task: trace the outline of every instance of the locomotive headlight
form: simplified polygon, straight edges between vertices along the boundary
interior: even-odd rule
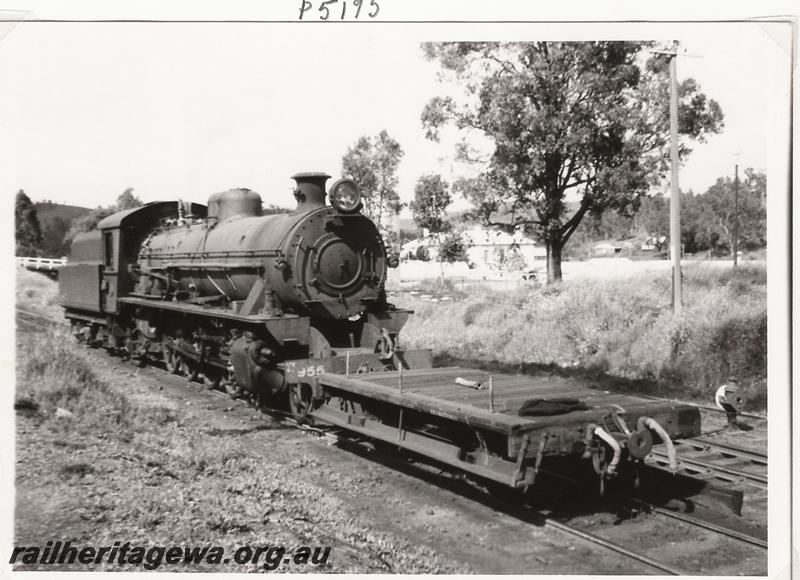
[[[351,213],[355,212],[360,208],[361,196],[357,184],[351,179],[344,178],[339,180],[331,186],[329,195],[331,204],[336,210],[345,213]]]

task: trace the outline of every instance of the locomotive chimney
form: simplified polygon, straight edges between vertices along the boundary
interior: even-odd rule
[[[319,172],[312,172],[308,173],[298,173],[291,177],[297,182],[294,195],[298,203],[297,211],[309,211],[316,208],[325,206],[325,183],[331,176],[327,174]]]

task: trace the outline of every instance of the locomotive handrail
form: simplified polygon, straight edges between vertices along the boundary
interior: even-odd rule
[[[253,257],[257,258],[264,257],[274,257],[282,255],[279,250],[249,250],[227,251],[184,252],[174,252],[154,253],[150,250],[150,259],[164,259],[189,258],[192,260],[202,260],[206,258],[248,257]]]

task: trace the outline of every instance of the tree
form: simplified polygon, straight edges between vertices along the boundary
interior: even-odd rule
[[[685,253],[692,254],[703,251],[717,251],[719,246],[719,227],[715,224],[716,220],[705,195],[696,195],[691,191],[681,193],[681,244]]]
[[[121,211],[142,206],[142,201],[133,194],[133,188],[126,188],[123,193],[118,196],[115,206],[117,211]]]
[[[643,197],[639,209],[634,217],[637,231],[645,233],[650,237],[659,239],[669,235],[670,228],[669,217],[669,203],[659,192],[657,195]]]
[[[116,201],[113,205],[105,207],[99,206],[92,210],[88,213],[75,219],[63,239],[67,243],[71,243],[72,239],[79,233],[89,231],[96,227],[101,220],[115,213],[143,205],[140,199],[134,195],[132,188],[127,188],[123,193],[118,196]]]
[[[475,214],[482,223],[512,231],[518,228],[536,231],[548,252],[548,281],[561,280],[561,251],[585,216],[611,210],[630,216],[637,209],[641,197],[665,176],[668,166],[668,133],[669,113],[667,57],[655,55],[646,58],[647,42],[546,42],[526,43],[459,42],[423,44],[426,57],[439,63],[465,90],[466,103],[450,97],[434,97],[424,108],[421,120],[429,138],[438,140],[440,128],[452,123],[461,131],[488,139],[493,148],[487,159],[463,142],[456,151],[460,160],[481,163],[480,176],[458,184],[476,203]],[[687,79],[679,87],[679,131],[685,139],[702,141],[707,134],[719,131],[722,125],[721,107],[701,93],[695,80]],[[565,200],[570,191],[581,201],[572,215],[568,215]],[[683,158],[690,152],[685,142],[679,148]]]
[[[285,208],[274,204],[264,205],[262,203],[262,215],[270,215],[287,214],[292,212],[293,210],[289,208]]]
[[[414,199],[410,205],[413,218],[418,227],[425,229],[434,234],[438,234],[448,230],[451,226],[447,218],[446,209],[452,201],[448,183],[442,179],[440,175],[430,175],[420,176],[414,189]]]
[[[402,207],[397,190],[398,179],[396,173],[401,159],[404,153],[399,143],[388,135],[387,130],[383,130],[375,137],[362,136],[345,154],[342,159],[342,174],[355,180],[360,189],[364,206],[364,213],[374,221],[386,239],[391,219],[398,215]]]
[[[41,229],[36,210],[33,203],[23,190],[19,190],[16,195],[15,206],[15,223],[16,255],[24,257],[27,256],[37,256],[41,254],[42,236]]]
[[[430,174],[421,176],[418,180],[414,190],[414,199],[411,203],[412,214],[415,222],[420,228],[427,230],[430,237],[435,241],[442,278],[444,275],[443,264],[466,260],[466,246],[460,234],[452,231],[454,226],[447,215],[446,210],[452,201],[449,184],[439,175]]]
[[[460,233],[456,232],[451,232],[442,239],[439,245],[439,256],[440,262],[454,263],[460,261],[467,261],[467,247]]]
[[[745,170],[745,176],[739,183],[738,203],[735,202],[735,187],[734,180],[728,176],[718,179],[703,196],[708,204],[708,213],[712,218],[710,222],[718,235],[721,245],[733,255],[733,238],[738,221],[739,248],[750,250],[766,246],[766,210],[764,202],[766,191],[766,176],[749,168]]]
[[[66,256],[69,252],[69,244],[64,241],[65,236],[70,228],[70,222],[60,216],[56,216],[46,220],[45,221],[42,229],[43,233],[42,252],[44,256],[51,257],[61,257]]]

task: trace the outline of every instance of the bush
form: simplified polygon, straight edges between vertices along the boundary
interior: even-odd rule
[[[510,364],[554,365],[559,368],[607,374],[628,381],[647,381],[656,393],[712,400],[714,389],[734,373],[750,391],[751,405],[763,405],[766,400],[766,289],[763,268],[741,268],[735,274],[712,267],[688,267],[686,273],[684,317],[674,320],[671,307],[671,285],[668,276],[652,274],[638,279],[632,284],[630,280],[579,280],[548,288],[531,288],[509,293],[475,292],[463,300],[448,304],[414,304],[417,313],[404,328],[404,342],[408,348],[430,348],[454,357],[484,361],[496,360]]]

